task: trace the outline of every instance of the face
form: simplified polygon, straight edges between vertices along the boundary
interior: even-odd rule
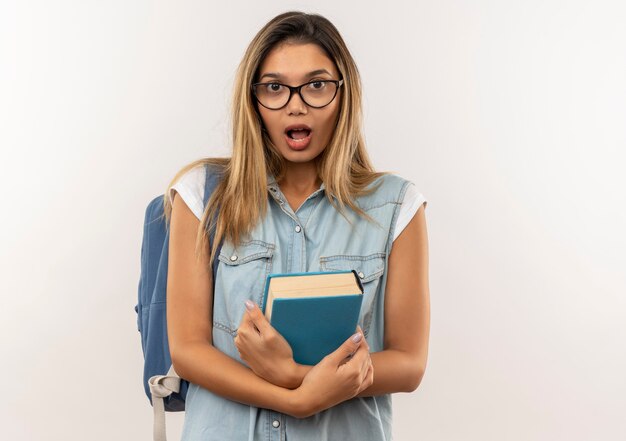
[[[271,110],[264,107],[257,102],[257,107],[270,138],[282,156],[289,162],[302,163],[312,161],[322,153],[331,139],[339,111],[342,85],[331,103],[321,108],[314,108],[305,104],[297,92],[293,93],[287,105],[281,109]],[[339,80],[339,74],[332,61],[319,46],[312,44],[281,44],[270,51],[260,66],[258,79],[254,82],[278,82],[294,87],[313,80]],[[292,125],[304,125],[310,129],[309,140],[298,141],[291,138],[305,137],[306,131],[299,133],[288,130]],[[327,71],[310,75],[314,71],[323,70]]]

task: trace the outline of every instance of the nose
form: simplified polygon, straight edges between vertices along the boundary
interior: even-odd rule
[[[288,114],[294,114],[294,113],[298,114],[307,112],[307,105],[302,99],[297,91],[294,91],[291,96],[286,106]]]

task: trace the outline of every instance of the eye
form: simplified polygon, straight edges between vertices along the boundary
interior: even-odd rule
[[[326,86],[326,82],[324,81],[316,81],[309,83],[309,88],[313,90],[321,90]]]
[[[280,83],[267,83],[265,89],[266,87],[266,91],[270,93],[279,93],[282,91],[283,87]]]

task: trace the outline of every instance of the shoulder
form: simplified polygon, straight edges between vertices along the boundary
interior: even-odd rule
[[[366,187],[367,191],[373,190],[368,194],[358,197],[358,204],[364,209],[372,208],[378,206],[389,204],[401,204],[405,194],[412,182],[394,173],[384,173]]]
[[[183,199],[186,204],[199,220],[201,219],[204,211],[204,205],[203,201],[205,188],[206,172],[206,167],[203,163],[184,173],[170,188],[170,200],[174,201],[175,191]]]
[[[413,182],[410,182],[403,197],[396,221],[394,232],[393,240],[395,240],[415,216],[419,209],[423,204],[425,210],[427,203],[427,201],[423,194],[419,192],[416,186]]]

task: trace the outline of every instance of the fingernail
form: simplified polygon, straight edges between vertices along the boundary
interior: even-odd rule
[[[255,306],[253,302],[249,300],[246,300],[245,303],[246,308],[250,311],[254,309],[254,305]]]
[[[362,334],[358,333],[357,333],[352,336],[352,340],[354,343],[358,343],[360,342],[362,338]]]

